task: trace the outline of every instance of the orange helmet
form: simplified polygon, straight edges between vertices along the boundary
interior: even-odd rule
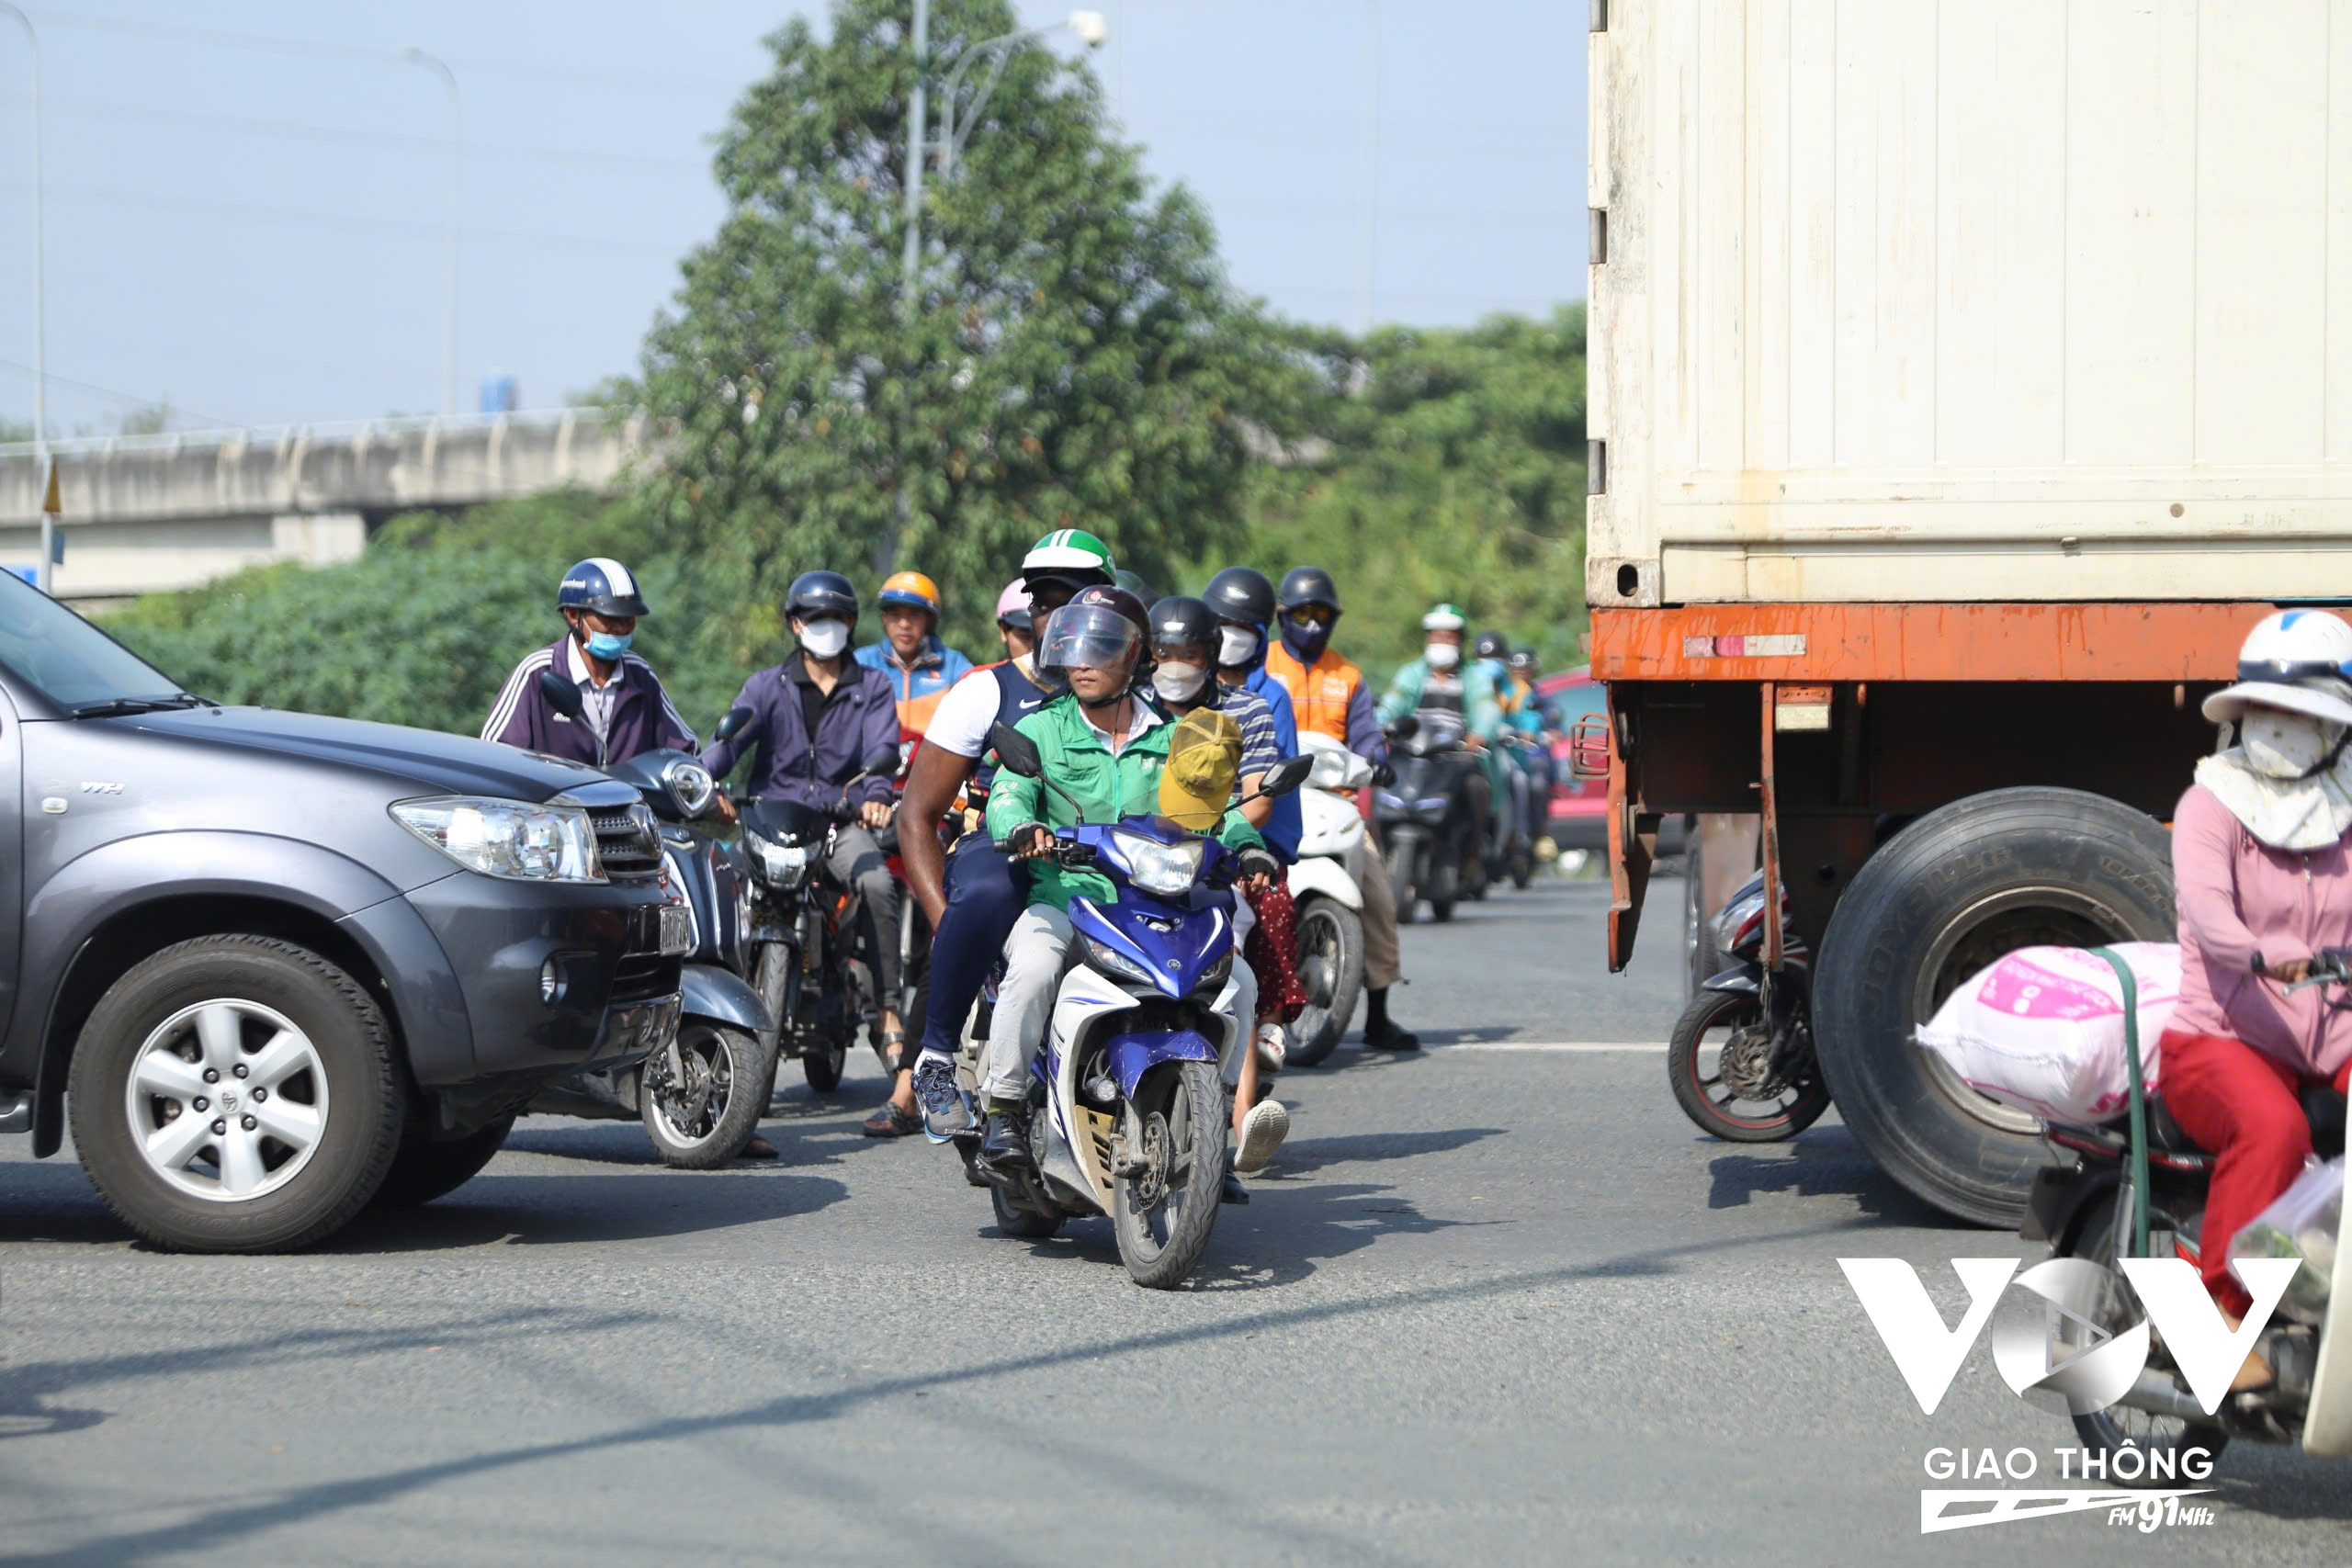
[[[877,602],[883,607],[897,605],[923,609],[936,617],[940,611],[940,597],[933,581],[922,573],[910,570],[894,573],[883,583]]]

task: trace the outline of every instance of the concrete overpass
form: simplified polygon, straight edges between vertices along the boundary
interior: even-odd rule
[[[564,487],[612,492],[651,449],[645,417],[613,418],[594,410],[562,410],[66,440],[50,444],[58,464],[65,555],[53,578],[58,597],[92,608],[154,591],[188,587],[255,564],[292,559],[318,566],[357,557],[370,530],[399,511],[455,509]],[[43,477],[30,444],[0,445],[0,568],[37,561]]]

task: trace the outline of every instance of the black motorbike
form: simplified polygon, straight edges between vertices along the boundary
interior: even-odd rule
[[[767,1107],[772,1062],[762,1041],[771,1032],[770,1012],[745,979],[748,960],[746,892],[738,868],[718,840],[686,824],[707,818],[718,789],[697,759],[684,752],[656,750],[605,770],[639,791],[645,810],[638,852],[661,863],[666,882],[682,896],[693,929],[678,978],[683,999],[682,1021],[675,1038],[639,1065],[617,1072],[578,1075],[542,1093],[527,1107],[531,1112],[602,1119],[639,1118],[663,1162],[677,1168],[711,1169],[739,1157]],[[578,722],[584,708],[577,684],[548,671],[538,683],[549,705]],[[748,709],[729,716],[734,729],[749,719]]]
[[[1715,947],[1734,964],[1703,982],[1675,1026],[1667,1054],[1669,1082],[1678,1104],[1701,1130],[1731,1142],[1761,1143],[1792,1139],[1819,1118],[1832,1101],[1816,1060],[1811,1029],[1809,955],[1791,923],[1785,892],[1781,900],[1782,966],[1776,973],[1764,966],[1765,881],[1760,872],[1739,889],[1714,919]]]
[[[2053,1161],[2038,1173],[2019,1235],[2052,1244],[2052,1255],[2097,1263],[2109,1273],[2108,1291],[2087,1317],[2102,1332],[2120,1332],[2147,1316],[2117,1265],[2123,1258],[2177,1257],[2196,1263],[2214,1160],[2166,1111],[2159,1089],[2143,1089],[2137,1070],[2142,1041],[2131,1041],[2134,1113],[2117,1127],[2047,1123],[2043,1134]],[[2106,1455],[2108,1475],[2181,1474],[2180,1462],[2193,1450],[2215,1456],[2233,1437],[2276,1445],[2308,1440],[2308,1427],[2342,1428],[2341,1393],[2324,1417],[2314,1401],[2318,1368],[2328,1351],[2323,1325],[2276,1319],[2258,1345],[2277,1374],[2269,1385],[2227,1397],[2210,1416],[2192,1397],[2160,1335],[2151,1344],[2149,1365],[2120,1402],[2072,1419],[2083,1446]],[[2316,1156],[2332,1160],[2346,1150],[2346,1100],[2328,1086],[2316,1084],[2300,1095]],[[2328,950],[2317,955],[2308,978],[2289,988],[2338,987],[2352,985],[2352,950]],[[2132,1469],[2118,1469],[2114,1456],[2127,1446],[2143,1450]],[[2052,1344],[2051,1366],[2086,1347]],[[2060,1314],[2052,1314],[2053,1334],[2063,1328]],[[2168,1450],[2170,1463],[2153,1461]]]
[[[838,1088],[855,1032],[874,1020],[879,1006],[872,964],[858,952],[859,901],[854,889],[837,885],[826,872],[837,832],[860,815],[849,794],[865,779],[896,769],[899,752],[895,748],[877,750],[842,787],[842,796],[827,807],[778,799],[752,800],[740,807],[743,854],[751,883],[751,981],[774,1021],[761,1039],[771,1064],[797,1057],[808,1086],[821,1093]]]
[[[1476,837],[1475,804],[1467,781],[1481,763],[1465,743],[1467,729],[1463,715],[1444,710],[1426,710],[1388,726],[1396,782],[1374,792],[1374,816],[1399,922],[1412,922],[1418,900],[1426,898],[1436,921],[1451,920],[1458,899],[1483,892],[1485,873],[1469,852]]]

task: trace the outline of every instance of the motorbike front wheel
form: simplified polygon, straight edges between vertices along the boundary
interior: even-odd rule
[[[1335,898],[1312,894],[1297,903],[1295,923],[1295,966],[1310,1001],[1291,1027],[1292,1042],[1285,1055],[1286,1066],[1300,1067],[1315,1066],[1331,1055],[1351,1021],[1359,1001],[1364,973],[1364,941],[1361,916]]]
[[[1400,830],[1393,834],[1384,850],[1396,919],[1399,925],[1413,923],[1416,917],[1417,883],[1421,845],[1418,833]]]
[[[1205,1248],[1216,1219],[1227,1160],[1225,1099],[1215,1063],[1187,1060],[1156,1066],[1138,1085],[1132,1103],[1143,1128],[1140,1174],[1117,1179],[1114,1192],[1114,1224],[1119,1251],[1133,1280],[1150,1289],[1175,1289],[1186,1281]]]
[[[2102,1453],[2108,1464],[2105,1472],[2122,1486],[2158,1484],[2159,1476],[2189,1474],[2186,1465],[2189,1453],[2202,1450],[2209,1467],[2228,1443],[2230,1433],[2219,1427],[2116,1405],[2072,1418],[2084,1450]],[[2108,1269],[2115,1282],[2105,1325],[2117,1330],[2145,1317],[2133,1291],[2116,1268],[2121,1233],[2128,1228],[2128,1215],[2114,1189],[2090,1206],[2071,1235],[2053,1248],[2053,1255],[2077,1257]],[[2117,1465],[2117,1454],[2126,1447],[2143,1450],[2140,1462],[2128,1477]],[[2179,1223],[2151,1204],[2152,1230],[2177,1231]],[[2087,1346],[2053,1346],[2053,1366]],[[2165,1465],[2155,1456],[2168,1450],[2174,1462]]]
[[[814,1044],[799,1057],[806,1080],[813,1091],[829,1094],[839,1087],[844,1069],[848,1048],[846,1042],[837,1041]]]
[[[671,1053],[658,1053],[646,1062],[640,1086],[641,1118],[650,1142],[665,1164],[680,1169],[713,1169],[736,1158],[753,1135],[766,1105],[765,1055],[752,1033],[700,1019],[689,1019],[680,1027],[673,1071]]]
[[[1694,1124],[1713,1136],[1735,1143],[1784,1142],[1809,1127],[1827,1109],[1831,1098],[1816,1065],[1808,1060],[1803,1071],[1781,1085],[1752,1083],[1763,1076],[1759,1066],[1742,1058],[1768,1048],[1769,1041],[1759,1037],[1760,1006],[1756,997],[1735,992],[1701,992],[1688,1006],[1675,1026],[1667,1054],[1669,1082],[1677,1102]]]

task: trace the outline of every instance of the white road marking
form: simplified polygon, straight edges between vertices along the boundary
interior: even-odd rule
[[[1456,1042],[1435,1046],[1439,1050],[1549,1054],[1659,1054],[1668,1050],[1668,1045],[1661,1043],[1590,1043],[1501,1041],[1498,1042]]]

